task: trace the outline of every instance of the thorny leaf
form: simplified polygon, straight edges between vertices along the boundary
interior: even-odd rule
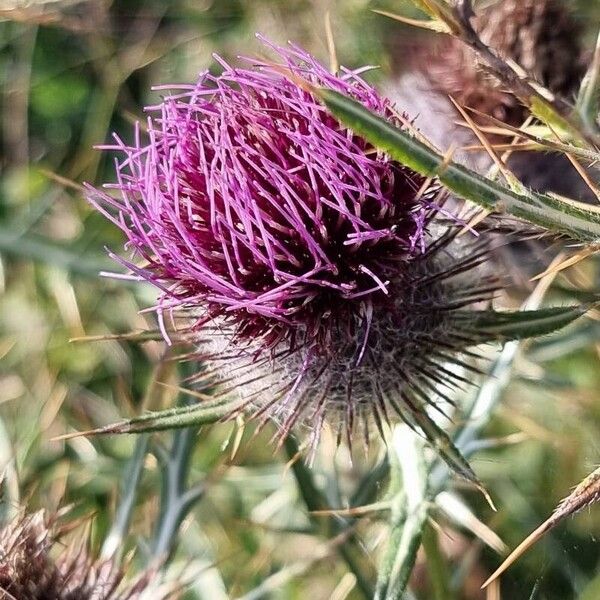
[[[153,412],[95,429],[83,432],[75,432],[60,436],[54,439],[69,439],[74,437],[104,434],[115,434],[138,433],[167,430],[215,423],[227,417],[239,408],[240,401],[220,401],[208,402]]]
[[[496,510],[492,500],[487,491],[473,470],[469,463],[459,450],[446,432],[434,422],[424,409],[418,409],[411,412],[414,421],[419,425],[427,440],[434,448],[440,457],[445,461],[452,471],[476,487],[482,494],[492,509]]]
[[[572,306],[547,308],[536,310],[504,311],[485,311],[465,313],[465,319],[468,319],[474,330],[488,334],[490,338],[505,342],[507,341],[540,336],[549,334],[567,325],[583,315],[595,306],[592,303]]]

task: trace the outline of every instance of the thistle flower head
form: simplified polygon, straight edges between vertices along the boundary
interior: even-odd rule
[[[298,47],[272,48],[281,64],[250,61],[246,68],[233,68],[221,60],[221,75],[202,74],[195,84],[184,86],[151,110],[145,143],[138,128],[132,146],[119,140],[110,148],[122,154],[117,166],[117,197],[90,188],[89,198],[124,231],[137,261],[122,261],[139,277],[152,282],[163,292],[158,304],[159,313],[180,308],[195,317],[189,328],[208,359],[265,418],[276,418],[285,435],[297,420],[312,420],[316,438],[326,415],[336,412],[349,433],[357,416],[374,414],[377,424],[404,407],[422,403],[421,389],[448,349],[462,348],[472,340],[458,309],[488,294],[488,286],[466,286],[462,276],[482,260],[478,252],[454,251],[454,236],[431,231],[438,189],[335,121],[304,85],[325,86],[347,94],[385,118],[397,121],[393,107],[361,79],[358,71],[344,70],[336,77]]]
[[[415,198],[424,179],[389,160],[337,123],[310,94],[267,63],[251,69],[234,69],[223,62],[224,72],[216,77],[205,72],[194,86],[181,86],[181,93],[167,98],[156,110],[158,115],[148,121],[149,145],[129,147],[117,142],[126,158],[118,165],[121,219],[132,246],[149,262],[144,275],[165,288],[164,307],[203,305],[210,319],[219,316],[234,327],[238,338],[261,339],[271,348],[282,340],[308,342],[320,353],[327,353],[332,328],[353,328],[359,307],[386,300],[390,278],[402,263],[420,250],[425,209]],[[391,114],[389,105],[351,71],[337,79],[299,49],[284,53],[285,67],[314,85],[325,85],[350,94],[381,114]]]
[[[40,511],[32,514],[22,514],[0,527],[0,597],[21,600],[141,600],[150,580],[143,576],[133,583],[122,585],[124,574],[112,561],[96,562],[83,549],[67,545],[61,539],[64,533],[56,521]],[[165,593],[157,593],[154,598],[166,598]]]

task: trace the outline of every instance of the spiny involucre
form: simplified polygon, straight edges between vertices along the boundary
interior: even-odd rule
[[[122,155],[116,164],[117,183],[104,186],[114,193],[88,188],[91,201],[126,234],[133,259],[116,258],[138,278],[152,283],[162,292],[156,307],[165,336],[169,339],[164,315],[186,314],[186,333],[197,345],[201,357],[216,375],[245,400],[243,408],[263,421],[276,420],[282,439],[298,421],[310,425],[313,448],[326,421],[351,440],[357,421],[378,426],[395,414],[408,419],[460,379],[446,364],[461,363],[460,355],[481,338],[471,325],[467,306],[489,298],[494,285],[475,270],[485,259],[485,250],[469,236],[456,240],[457,225],[440,224],[439,188],[396,162],[335,121],[302,83],[327,87],[349,95],[392,122],[401,123],[390,103],[360,78],[359,71],[344,70],[336,77],[295,45],[282,49],[265,42],[278,57],[279,64],[247,59],[248,68],[232,67],[220,59],[221,75],[202,74],[196,84],[158,87],[177,91],[151,109],[144,134],[138,126],[131,146],[118,139],[108,148]]]

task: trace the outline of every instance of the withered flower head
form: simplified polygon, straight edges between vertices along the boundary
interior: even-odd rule
[[[585,55],[581,44],[582,30],[566,2],[559,0],[499,0],[477,13],[473,26],[485,43],[502,57],[518,64],[531,78],[562,98],[573,100],[585,71]],[[446,38],[438,48],[434,58],[425,67],[433,84],[438,90],[455,98],[461,105],[476,109],[514,126],[520,126],[528,116],[528,112],[515,96],[503,89],[493,76],[487,74],[480,63],[477,54],[456,38]]]
[[[483,42],[504,59],[516,64],[534,81],[540,83],[558,97],[569,102],[574,101],[585,72],[588,55],[582,43],[582,28],[568,2],[561,0],[499,0],[478,11],[473,23]],[[519,99],[488,73],[476,53],[455,37],[444,37],[442,42],[431,52],[425,54],[427,60],[419,59],[419,72],[425,74],[428,87],[445,101],[449,95],[461,105],[491,116],[514,127],[520,127],[531,114]],[[565,155],[546,152],[514,151],[506,161],[510,170],[522,183],[535,190],[555,193],[582,201],[595,203],[597,198]],[[449,114],[437,115],[437,123],[427,131],[444,131],[444,143],[471,144],[473,139],[465,140],[465,131],[455,125],[456,115],[453,109]],[[489,158],[484,151],[477,153],[469,152],[466,160],[478,169],[487,168],[490,164]],[[477,125],[490,126],[490,120],[476,113],[470,113]],[[507,143],[511,137],[488,134],[488,139],[493,143]],[[597,169],[587,171],[594,181],[598,179]]]
[[[124,572],[111,561],[95,561],[87,554],[84,541],[77,546],[69,545],[63,539],[65,529],[41,511],[33,514],[22,514],[0,527],[0,598],[30,600],[141,600],[149,582],[149,575],[140,577],[134,582],[124,583]],[[165,595],[160,593],[152,597],[166,599]]]

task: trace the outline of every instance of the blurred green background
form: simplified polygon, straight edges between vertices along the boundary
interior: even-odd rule
[[[201,70],[213,67],[212,52],[234,61],[236,56],[264,53],[253,34],[258,31],[280,44],[292,39],[328,62],[325,15],[329,10],[339,59],[347,66],[380,65],[367,77],[377,85],[389,77],[393,66],[402,70],[403,48],[415,43],[415,32],[372,13],[371,8],[403,11],[405,2],[357,0],[40,0],[28,2],[0,0],[0,468],[5,467],[5,498],[38,509],[72,505],[76,514],[91,516],[94,545],[99,545],[111,524],[119,480],[135,440],[113,437],[54,441],[52,437],[101,425],[173,402],[173,389],[152,384],[155,380],[177,383],[178,374],[164,359],[165,347],[159,342],[116,339],[69,341],[86,336],[110,336],[154,327],[152,314],[138,312],[155,301],[153,289],[98,277],[98,271],[113,268],[104,248],[121,249],[121,235],[86,204],[80,186],[85,181],[97,184],[113,178],[111,157],[92,149],[115,131],[128,140],[135,120],[144,118],[142,107],[160,100],[150,89],[153,84],[192,81]],[[269,430],[250,442],[251,432],[244,432],[237,455],[224,446],[235,427],[222,424],[202,431],[195,448],[191,479],[204,482],[205,494],[183,526],[175,564],[194,563],[200,573],[188,597],[214,599],[248,595],[275,573],[285,573],[255,597],[333,599],[362,597],[353,575],[333,551],[316,561],[321,543],[314,520],[308,520],[286,464],[288,457],[269,446]],[[495,515],[474,493],[464,492],[475,513],[512,547],[549,514],[563,496],[599,463],[600,452],[600,323],[588,323],[528,347],[516,363],[514,380],[488,433],[498,437],[521,432],[520,442],[479,454],[473,465],[500,508]],[[600,596],[600,520],[594,508],[561,526],[518,563],[504,579],[502,599],[532,598],[597,600]],[[355,505],[380,459],[376,449],[351,465],[346,452],[325,445],[317,460],[315,479],[335,506]],[[455,577],[463,566],[464,583],[455,598],[486,598],[476,583],[500,560],[469,534],[448,526],[441,516],[442,559]],[[156,519],[160,464],[148,455],[127,547],[143,546]],[[384,514],[374,512],[357,524],[374,563],[385,537]],[[592,34],[600,25],[597,1],[581,0],[579,9]],[[567,275],[588,288],[597,268],[592,259]],[[434,598],[423,574],[414,586],[419,598]],[[384,478],[368,492],[385,491]],[[169,434],[159,437],[168,446]]]

